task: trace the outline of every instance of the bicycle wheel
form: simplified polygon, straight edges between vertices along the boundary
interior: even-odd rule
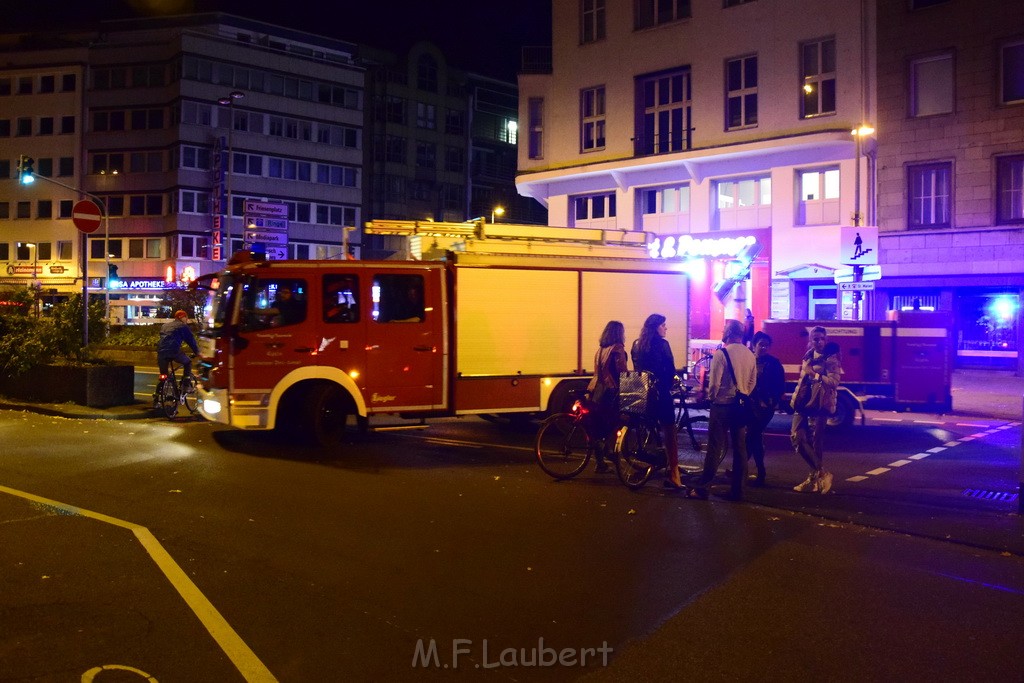
[[[685,420],[681,421],[681,429],[685,430],[694,451],[701,453],[705,452],[708,439],[708,416],[688,416]]]
[[[162,410],[166,417],[171,419],[177,416],[179,403],[178,398],[177,384],[173,376],[168,376],[163,385],[160,400]]]
[[[558,480],[574,477],[585,469],[591,458],[591,448],[590,439],[580,420],[574,415],[567,413],[558,413],[544,420],[538,431],[535,443],[535,452],[539,466],[545,473]]]
[[[615,445],[615,461],[617,474],[621,482],[630,489],[638,489],[645,485],[653,474],[656,468],[651,459],[650,451],[654,449],[655,437],[648,426],[639,422],[623,425],[618,432]]]
[[[192,376],[187,376],[182,379],[181,389],[182,399],[185,406],[192,415],[198,414],[199,405],[199,396],[195,378]]]

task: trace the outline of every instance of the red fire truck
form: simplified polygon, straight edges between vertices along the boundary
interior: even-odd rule
[[[687,286],[685,274],[672,264],[648,259],[642,235],[579,229],[461,223],[377,221],[367,225],[367,232],[392,235],[410,259],[377,261],[307,261],[239,260],[211,279],[205,329],[200,335],[202,370],[201,414],[207,419],[243,429],[262,430],[283,426],[316,444],[338,443],[350,415],[362,420],[381,413],[413,417],[540,413],[564,409],[575,392],[584,389],[593,371],[592,361],[603,326],[611,319],[622,320],[632,340],[648,314],[659,311],[669,319],[671,344],[681,356],[686,348]]]
[[[802,356],[807,352],[809,331],[819,325],[827,330],[829,339],[840,346],[843,372],[836,414],[828,422],[833,426],[850,424],[860,408],[947,412],[952,409],[951,382],[954,349],[951,316],[942,312],[907,311],[894,314],[893,319],[885,321],[810,321],[766,320],[762,328],[773,338],[772,353],[780,359],[786,372],[787,391],[792,393],[799,375]]]

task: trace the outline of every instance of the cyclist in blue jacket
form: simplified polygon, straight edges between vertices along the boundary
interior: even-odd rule
[[[154,404],[158,401],[165,381],[168,375],[170,361],[183,365],[185,376],[191,375],[191,359],[180,349],[183,343],[190,347],[194,356],[199,354],[196,338],[187,323],[187,313],[183,310],[177,310],[174,315],[174,319],[161,327],[159,340],[157,344],[157,359],[160,377],[154,398]]]

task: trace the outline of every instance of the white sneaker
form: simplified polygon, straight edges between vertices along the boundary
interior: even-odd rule
[[[812,471],[804,481],[793,487],[793,490],[797,492],[806,492],[816,490],[817,486],[817,473]]]
[[[818,493],[827,494],[831,488],[833,480],[833,475],[829,472],[822,472],[817,481],[817,485],[816,489]]]

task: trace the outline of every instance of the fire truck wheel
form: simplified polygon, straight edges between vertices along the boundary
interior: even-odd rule
[[[304,408],[302,412],[302,432],[311,445],[320,446],[336,446],[342,443],[346,429],[347,417],[350,411],[350,399],[340,388],[329,384],[319,384],[312,387],[305,396]]]
[[[853,397],[846,392],[840,390],[837,399],[837,405],[836,412],[828,418],[827,423],[830,428],[844,428],[852,426],[857,408],[856,401]]]

